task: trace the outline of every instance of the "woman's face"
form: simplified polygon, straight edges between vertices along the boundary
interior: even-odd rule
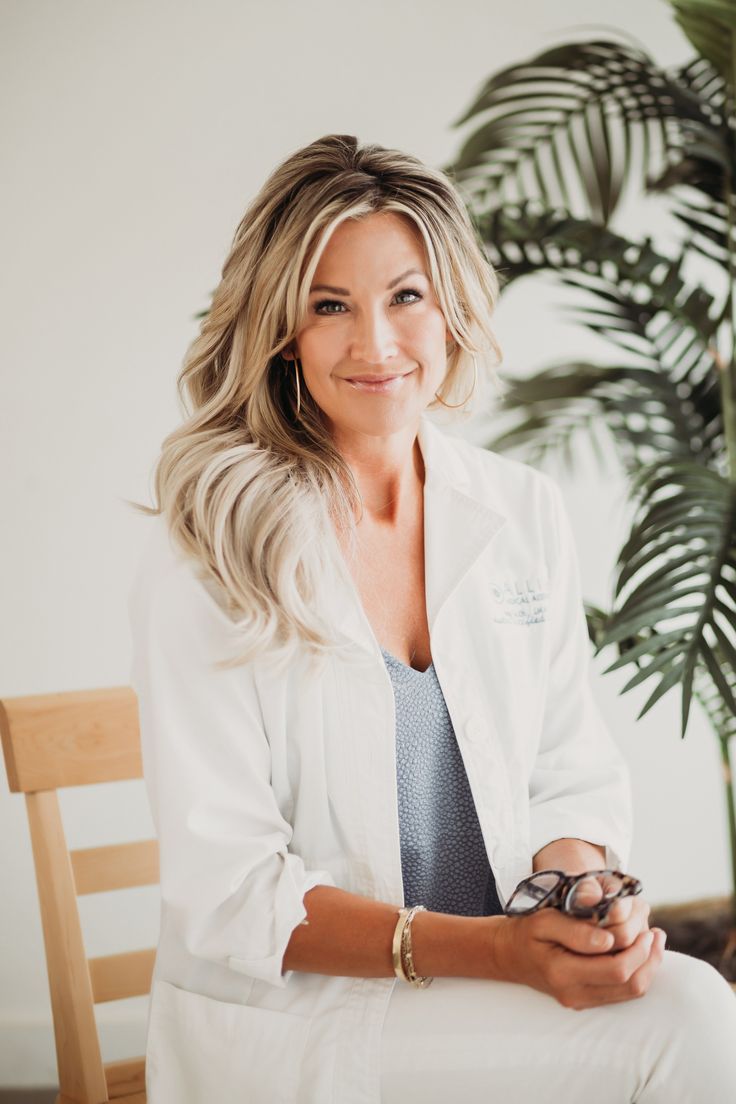
[[[430,404],[447,370],[447,342],[451,339],[442,311],[430,284],[421,237],[409,219],[391,212],[376,212],[360,220],[348,220],[339,225],[330,238],[313,277],[306,319],[296,336],[295,347],[301,361],[305,385],[324,414],[335,438],[356,433],[383,436],[417,425],[420,413]]]

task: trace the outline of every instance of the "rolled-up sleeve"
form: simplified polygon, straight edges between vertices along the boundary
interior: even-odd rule
[[[336,885],[328,871],[307,869],[299,855],[289,851],[293,828],[281,814],[270,781],[270,747],[261,712],[251,663],[218,670],[214,661],[233,655],[237,641],[234,623],[210,594],[187,559],[177,557],[161,533],[162,519],[156,518],[159,531],[144,555],[129,596],[132,655],[131,680],[138,699],[144,777],[160,849],[161,895],[168,925],[174,925],[188,952],[282,988],[294,971],[282,972],[282,960],[292,932],[306,916],[303,895],[316,884]]]
[[[530,779],[530,818],[532,854],[558,838],[580,838],[605,848],[607,866],[625,869],[629,859],[633,821],[630,777],[627,765],[606,726],[591,689],[589,656],[590,646],[580,582],[579,563],[572,531],[559,487],[549,476],[544,477],[550,496],[553,542],[549,580],[550,655],[543,723],[539,747]]]

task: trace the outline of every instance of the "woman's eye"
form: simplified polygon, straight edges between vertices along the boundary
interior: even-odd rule
[[[314,309],[315,313],[329,314],[342,313],[342,310],[335,311],[326,309],[334,306],[341,307],[345,306],[344,302],[337,300],[321,300],[315,304]],[[421,300],[422,297],[420,293],[412,289],[404,289],[396,294],[395,299],[407,295],[415,297],[409,300],[402,300],[400,304],[405,303],[409,303]]]
[[[343,306],[343,302],[332,300],[324,300],[318,302],[314,307],[315,313],[338,313],[340,312],[325,311],[324,308],[332,306]]]
[[[415,297],[415,300],[420,300],[422,297],[420,293],[412,289],[406,289],[397,293],[399,295],[410,295]]]

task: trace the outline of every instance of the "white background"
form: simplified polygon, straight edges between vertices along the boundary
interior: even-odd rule
[[[340,132],[407,150],[440,167],[458,150],[461,132],[451,128],[489,73],[571,36],[582,25],[627,29],[664,64],[684,61],[692,51],[659,0],[574,0],[495,3],[489,1],[255,2],[10,2],[0,2],[2,290],[0,437],[2,444],[2,569],[0,573],[0,697],[127,684],[130,667],[126,596],[147,523],[124,500],[150,501],[151,475],[161,441],[180,418],[174,380],[196,328],[195,313],[206,308],[242,211],[278,160],[325,133]],[[683,742],[679,735],[679,691],[669,694],[640,721],[635,720],[655,681],[619,698],[631,670],[602,676],[613,655],[596,660],[591,674],[597,699],[632,769],[637,832],[630,866],[655,904],[729,892],[725,810],[716,741],[697,712]],[[5,893],[0,913],[0,1085],[54,1084],[56,1069],[37,895],[23,798],[0,784],[0,859]],[[601,472],[589,449],[581,448],[574,475],[555,466],[575,527],[586,598],[606,607],[628,515],[625,488],[614,458]],[[553,360],[586,353],[586,339],[561,321],[553,284],[524,282],[511,289],[498,310],[496,326],[508,375],[523,375]],[[152,832],[142,781],[60,793],[70,847],[151,836]],[[89,955],[154,945],[159,921],[156,889],[80,900]],[[98,1008],[105,1060],[144,1052],[145,997]],[[631,209],[627,225],[638,232],[658,223],[648,204]],[[462,431],[478,438],[484,429],[477,419]]]

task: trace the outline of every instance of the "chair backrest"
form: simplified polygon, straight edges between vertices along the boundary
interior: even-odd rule
[[[0,733],[10,791],[25,793],[40,905],[53,1016],[61,1101],[98,1104],[107,1100],[145,1102],[145,1065],[143,1057],[103,1064],[94,1012],[96,1003],[148,994],[151,984],[156,948],[91,958],[85,955],[77,899],[80,895],[159,882],[158,845],[155,839],[69,851],[66,843],[56,789],[142,777],[137,698],[130,686],[83,691],[0,699]]]

